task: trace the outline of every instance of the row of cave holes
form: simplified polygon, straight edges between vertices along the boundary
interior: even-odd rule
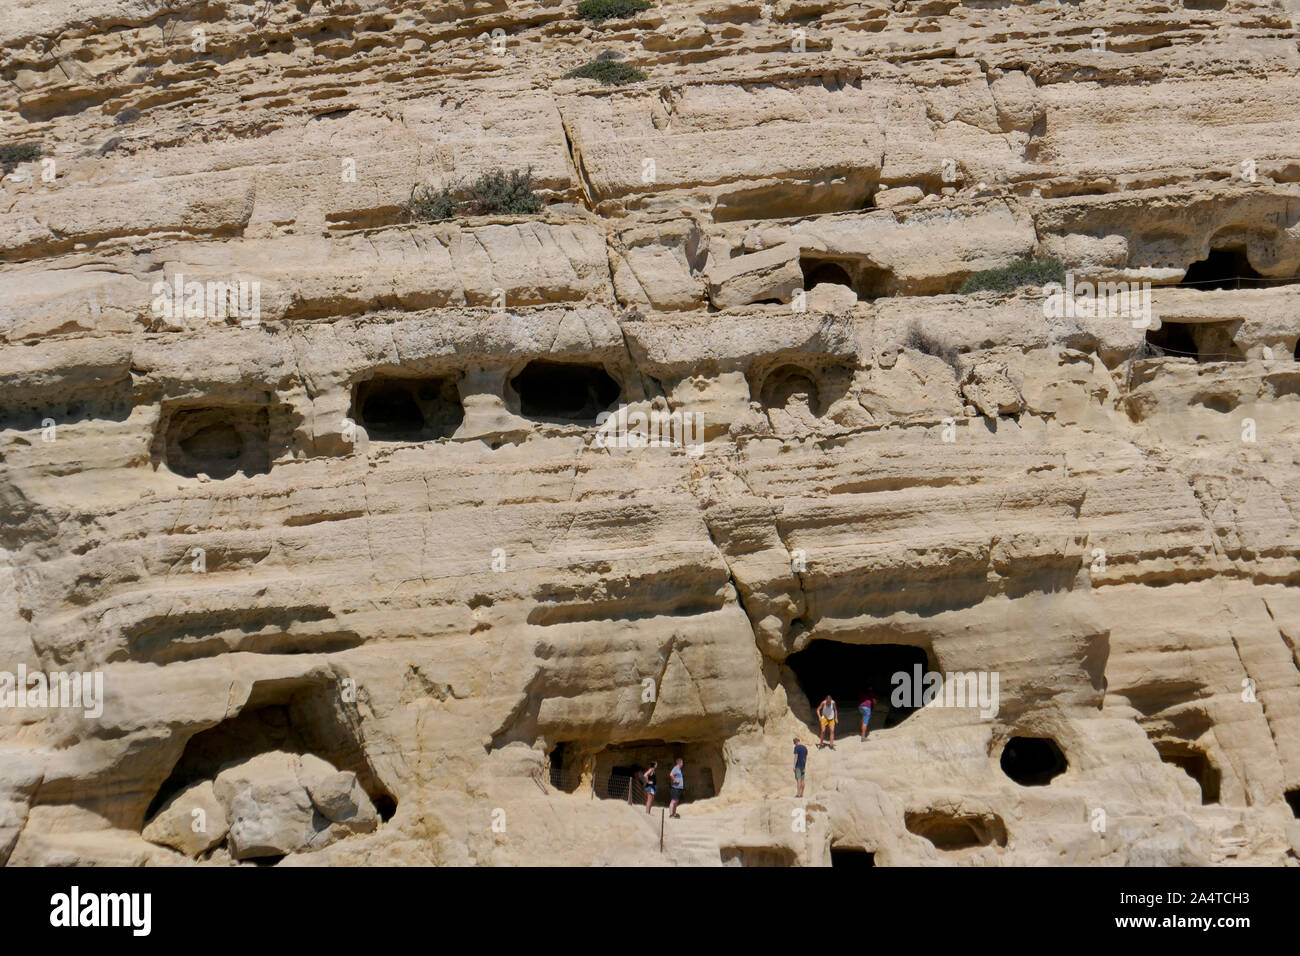
[[[1250,289],[1290,284],[1300,280],[1300,276],[1284,277],[1266,277],[1250,264],[1245,247],[1235,245],[1210,249],[1206,259],[1191,263],[1182,279],[1172,286],[1176,288],[1191,288],[1208,291],[1215,290]],[[829,259],[813,257],[800,257],[804,291],[811,291],[816,285],[824,283],[843,286],[852,290],[860,300],[872,300],[896,294],[896,283],[890,270],[877,267],[852,259]],[[958,283],[946,291],[954,294],[957,290]],[[1194,348],[1189,354],[1197,354]]]
[[[162,442],[162,456],[170,470],[188,478],[203,474],[215,479],[268,473],[272,461],[269,411],[265,406],[242,405],[178,409],[168,417]],[[355,385],[350,416],[376,441],[419,442],[451,437],[463,421],[464,411],[454,378],[379,376]],[[540,422],[594,424],[599,413],[613,408],[621,393],[620,385],[600,366],[537,361],[529,363],[510,383],[519,397],[522,416]]]
[[[383,441],[423,441],[450,437],[463,421],[463,410],[454,381],[449,378],[410,378],[386,376],[359,383],[354,394],[353,417],[372,439]],[[509,382],[519,398],[521,416],[535,421],[556,424],[594,425],[602,412],[614,411],[623,389],[603,368],[594,365],[533,361]],[[814,415],[820,415],[826,410],[814,372],[788,363],[765,375],[759,397],[766,408],[786,409],[792,402],[804,405]]]
[[[352,416],[372,439],[384,441],[423,441],[451,437],[463,420],[463,407],[453,378],[416,378],[381,376],[358,384],[354,393]],[[602,367],[575,363],[559,363],[540,360],[529,363],[509,384],[519,398],[521,416],[535,421],[558,424],[594,424],[600,412],[612,410],[622,392],[620,385]]]
[[[167,420],[161,454],[170,470],[185,477],[227,478],[237,473],[248,475],[267,473],[271,464],[270,420],[267,406],[205,406],[175,410]],[[464,410],[454,378],[448,377],[387,376],[378,376],[355,385],[350,416],[372,440],[391,442],[423,442],[451,437],[463,422]],[[622,386],[599,365],[538,361],[531,362],[510,381],[524,418],[543,423],[594,426],[600,413],[614,410],[622,394]],[[784,409],[792,403],[802,404],[815,416],[825,411],[814,372],[787,364],[766,375],[759,395],[766,407]]]

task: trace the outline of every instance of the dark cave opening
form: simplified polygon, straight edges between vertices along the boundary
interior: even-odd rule
[[[827,283],[841,285],[852,289],[852,281],[847,271],[840,265],[834,262],[801,259],[800,263],[803,274],[803,287],[806,291],[810,291],[818,284]]]
[[[875,867],[874,852],[852,847],[844,847],[832,845],[830,849],[831,866],[853,869]]]
[[[620,397],[621,387],[601,366],[574,363],[561,363],[538,360],[530,363],[509,382],[520,400],[520,413],[527,418],[556,424],[593,424],[600,413],[611,409]]]
[[[1300,820],[1300,788],[1296,788],[1288,791],[1284,793],[1284,797],[1294,816]]]
[[[1006,742],[1000,758],[1000,765],[1004,773],[1015,782],[1023,786],[1044,786],[1068,768],[1068,761],[1057,743],[1052,738],[1016,736]]]
[[[1191,332],[1189,324],[1165,321],[1158,328],[1148,329],[1145,336],[1148,353],[1158,357],[1166,356],[1198,358],[1199,351]]]
[[[1218,804],[1220,799],[1221,775],[1202,751],[1188,745],[1171,742],[1157,744],[1157,749],[1162,761],[1180,768],[1195,781],[1200,789],[1202,805]]]
[[[835,702],[838,716],[837,738],[858,733],[860,728],[859,701],[868,688],[874,690],[876,700],[868,730],[888,729],[898,725],[916,710],[910,695],[899,694],[897,706],[893,702],[895,686],[901,691],[904,685],[894,675],[907,675],[908,686],[933,668],[925,649],[911,645],[891,644],[860,645],[822,639],[812,641],[807,648],[792,655],[786,661],[807,701],[811,714],[811,728],[820,729],[815,711],[828,693]]]
[[[723,784],[726,767],[721,745],[716,743],[646,740],[609,745],[595,752],[583,750],[569,742],[557,742],[549,752],[549,780],[554,789],[573,794],[580,788],[584,771],[590,770],[595,797],[642,803],[646,797],[641,775],[653,761],[657,761],[655,804],[667,806],[670,798],[670,773],[677,757],[683,758],[684,799],[688,802],[715,797]]]
[[[378,376],[357,384],[353,395],[352,418],[366,430],[369,439],[381,441],[417,442],[451,437],[463,421],[464,412],[455,380],[449,377],[425,377]]]
[[[1250,265],[1244,246],[1213,248],[1206,258],[1190,264],[1183,279],[1178,282],[1176,286],[1206,290],[1213,290],[1247,288],[1257,288],[1275,282],[1263,276]]]

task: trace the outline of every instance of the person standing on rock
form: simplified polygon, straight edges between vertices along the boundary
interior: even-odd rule
[[[673,768],[670,772],[670,805],[669,810],[671,818],[681,818],[676,809],[684,794],[684,785],[683,758],[677,757]]]
[[[862,696],[859,702],[859,710],[861,718],[861,740],[864,741],[868,738],[868,728],[875,702],[875,696],[874,687],[869,686],[867,690]]]
[[[642,775],[646,790],[646,813],[650,814],[656,791],[655,787],[657,770],[657,761],[652,761],[647,770]]]
[[[802,798],[804,794],[806,762],[808,752],[806,746],[802,745],[798,737],[793,739],[795,760],[794,765],[794,775],[797,786],[797,797]]]
[[[835,728],[837,720],[835,700],[828,694],[819,707],[817,713],[820,719],[821,735],[819,746],[826,746],[826,738],[828,729],[830,734],[829,745],[834,750]]]

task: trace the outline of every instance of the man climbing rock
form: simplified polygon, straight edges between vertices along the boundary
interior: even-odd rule
[[[797,797],[803,797],[804,793],[806,761],[808,752],[806,746],[801,744],[800,738],[793,738],[795,759],[794,764],[794,775],[797,786]]]

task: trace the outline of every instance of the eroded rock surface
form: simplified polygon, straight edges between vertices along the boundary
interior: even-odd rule
[[[594,864],[823,865],[855,849],[897,864],[1296,864],[1300,838],[1300,142],[1297,11],[1276,3],[661,3],[630,20],[583,24],[569,4],[469,5],[358,0],[295,4],[20,0],[1,23],[0,143],[38,143],[43,156],[12,163],[0,191],[0,672],[101,673],[103,707],[0,706],[0,859],[13,864]],[[959,294],[972,275],[1052,256],[1080,282],[1151,283],[1152,322],[1085,309],[1052,312],[1041,287]],[[532,170],[542,211],[405,223],[400,210],[418,185],[459,189],[493,167]],[[658,759],[660,797],[674,756],[686,760],[687,804],[659,853],[658,818],[628,804],[628,775]],[[791,737],[816,742],[814,707],[829,692],[841,702],[838,748],[811,751],[805,799],[793,797]],[[912,699],[895,676],[967,674],[995,706]],[[648,74],[614,88],[564,74],[607,50]],[[618,440],[674,414],[692,441]],[[872,683],[881,699],[866,743],[856,740],[857,698]]]

